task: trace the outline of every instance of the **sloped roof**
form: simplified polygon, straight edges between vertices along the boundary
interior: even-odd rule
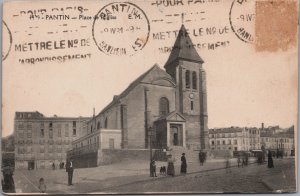
[[[232,133],[241,132],[245,129],[244,128],[236,127],[231,127],[227,128],[221,128],[213,129],[209,129],[209,133],[211,134],[222,133]]]
[[[115,95],[113,99],[99,114],[103,113],[104,112],[109,108],[115,104],[119,102],[120,99],[128,95],[130,91],[134,89],[138,84],[143,83],[150,83],[154,78],[155,77],[159,76],[163,76],[168,79],[173,80],[171,76],[163,70],[160,68],[158,64],[155,64],[147,71],[140,76],[129,85],[121,94],[117,95]]]
[[[182,25],[179,32],[175,43],[173,47],[170,55],[164,67],[171,63],[177,59],[181,59],[194,61],[198,62],[202,64],[204,62],[196,50],[193,43],[192,42],[191,38],[190,38],[184,25]]]
[[[175,111],[171,112],[163,116],[162,116],[155,121],[164,120],[165,120],[169,121],[167,120],[173,121],[184,122],[186,121],[184,117],[179,113]]]

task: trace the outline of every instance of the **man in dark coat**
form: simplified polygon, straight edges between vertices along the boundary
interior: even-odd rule
[[[182,153],[181,160],[181,168],[180,172],[183,174],[186,174],[187,172],[187,164],[185,156],[185,153]]]
[[[74,185],[72,184],[73,170],[74,172],[73,164],[73,160],[71,159],[67,161],[66,166],[66,171],[68,174],[68,185]]]
[[[200,166],[201,164],[202,166],[204,162],[206,157],[204,156],[206,156],[204,152],[201,151],[203,150],[200,150],[199,155]]]
[[[272,154],[270,150],[268,153],[268,168],[274,168],[273,159],[272,158]]]

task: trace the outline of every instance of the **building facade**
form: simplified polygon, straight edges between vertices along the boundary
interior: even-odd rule
[[[16,112],[14,122],[14,132],[15,154],[15,168],[30,169],[51,168],[54,162],[56,168],[60,165],[58,164],[66,161],[66,152],[72,148],[72,141],[82,136],[82,130],[85,129],[86,123],[90,118],[80,117],[76,118],[62,117],[46,117],[42,114],[38,112]]]
[[[266,129],[263,123],[261,128],[251,127],[243,127],[245,128],[234,127],[214,129],[209,129],[209,141],[211,150],[221,150],[242,151],[263,150],[261,149],[270,150],[274,152],[278,150],[284,153],[285,156],[289,156],[295,153],[294,130],[294,126],[287,129],[283,129],[278,126],[271,126]]]
[[[245,129],[244,128],[234,127],[230,127],[230,128],[210,129],[209,131],[210,145],[210,149],[213,150],[225,150],[238,151],[242,151],[249,150],[249,138],[247,133]]]
[[[283,130],[275,127],[271,127],[263,129],[262,128],[261,137],[261,143],[265,148],[266,149],[275,152],[279,150],[284,153],[282,154],[285,156],[294,156],[295,152],[295,148],[294,131],[294,126],[293,126],[286,130]]]

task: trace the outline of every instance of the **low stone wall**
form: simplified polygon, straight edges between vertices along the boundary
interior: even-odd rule
[[[142,150],[136,149],[103,149],[98,151],[98,165],[105,165],[114,163],[127,160],[149,160],[150,156],[149,151],[149,149],[140,149]]]
[[[97,167],[97,152],[91,152],[93,153],[82,154],[78,156],[74,156],[72,157],[74,166],[76,168],[82,168]]]
[[[211,150],[206,153],[208,153],[207,155],[209,159],[222,158],[232,158],[233,156],[233,152],[229,150]]]

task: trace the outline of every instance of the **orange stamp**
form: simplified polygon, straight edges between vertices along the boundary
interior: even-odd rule
[[[257,1],[255,5],[256,16],[255,25],[255,47],[256,51],[267,51],[274,52],[278,50],[282,50],[285,51],[292,47],[296,47],[297,43],[297,31],[298,13],[298,9],[297,1],[284,1],[286,0],[274,1],[269,0],[267,1]]]

